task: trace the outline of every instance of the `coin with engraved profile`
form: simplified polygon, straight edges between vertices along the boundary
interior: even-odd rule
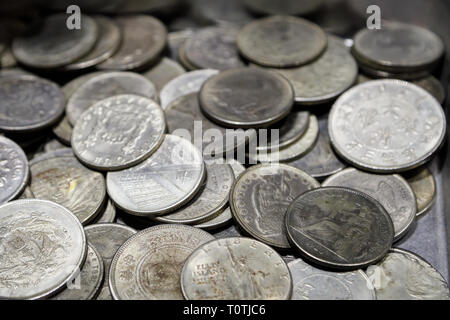
[[[248,9],[256,13],[270,15],[282,14],[285,15],[308,15],[318,10],[324,4],[324,0],[301,0],[303,1],[295,0],[280,0],[276,1],[270,0],[244,0],[243,2]]]
[[[157,92],[161,92],[162,88],[169,82],[173,79],[185,73],[185,69],[177,62],[168,58],[164,57],[161,61],[147,71],[143,72],[143,76],[150,80],[155,86]]]
[[[146,229],[134,235],[119,248],[112,262],[109,277],[109,285],[114,299],[119,300],[183,300],[180,282],[181,271],[186,260],[192,252],[201,245],[215,239],[212,235],[199,229],[182,225],[161,225]]]
[[[417,217],[418,217],[426,213],[432,207],[436,200],[437,192],[437,188],[435,179],[433,174],[427,167],[423,167],[412,171],[403,173],[402,175],[406,180],[412,189],[415,195],[417,203]]]

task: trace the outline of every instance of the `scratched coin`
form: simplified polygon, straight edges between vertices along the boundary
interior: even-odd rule
[[[320,187],[320,183],[301,170],[295,168],[284,164],[262,164],[260,165],[252,166],[239,176],[234,185],[230,195],[230,205],[234,219],[244,230],[258,240],[277,248],[291,248],[286,235],[284,220],[286,211],[291,202],[306,191]]]
[[[287,235],[293,246],[298,249],[305,258],[325,267],[344,270],[355,270],[377,262],[384,257],[392,246],[394,235],[394,229],[392,221],[385,209],[379,202],[364,193],[351,189],[336,187],[325,187],[305,192],[293,201],[287,210],[285,223]]]
[[[275,15],[279,14],[286,15],[308,15],[318,10],[324,4],[324,0],[304,0],[300,1],[296,0],[280,0],[276,1],[268,0],[244,0],[245,6],[255,13],[271,15]]]
[[[75,157],[70,156],[64,157],[56,157],[40,160],[30,162],[31,180],[30,188],[35,198],[52,201],[65,207],[71,211],[80,221],[84,225],[89,224],[101,210],[106,196],[106,189],[105,180],[102,174],[88,169],[81,165]]]
[[[191,253],[201,245],[209,241],[214,240],[213,236],[206,232],[192,227],[181,225],[162,225],[146,229],[136,234],[126,241],[117,252],[111,264],[109,283],[113,297],[117,300],[183,300],[180,282],[181,271],[186,260]]]
[[[113,300],[108,285],[110,266],[114,256],[118,249],[132,236],[136,233],[136,230],[130,227],[118,224],[106,223],[101,223],[88,226],[84,228],[89,245],[90,245],[97,250],[103,260],[105,273],[103,285],[97,297],[97,300]]]
[[[98,29],[95,20],[84,14],[81,20],[81,28],[77,29],[71,30],[66,25],[68,16],[65,14],[54,14],[32,26],[26,35],[14,39],[12,47],[14,55],[22,64],[36,68],[57,68],[71,63],[88,53],[94,46],[97,40],[98,34]]]
[[[449,286],[440,273],[432,266],[422,258],[415,254],[404,250],[393,248],[386,256],[386,257],[377,264],[368,267],[366,273],[372,281],[376,291],[377,299],[382,300],[450,300]]]
[[[177,62],[168,58],[163,57],[160,62],[148,70],[143,73],[144,76],[152,82],[155,86],[157,92],[161,92],[162,88],[169,82],[173,79],[185,73],[186,72],[182,66]]]
[[[50,299],[55,300],[90,300],[95,298],[101,288],[102,282],[104,279],[104,266],[103,261],[100,255],[94,247],[88,245],[86,260],[77,277],[74,283],[68,284],[66,288],[55,296]]]
[[[266,127],[279,121],[286,117],[290,112],[292,108],[294,100],[294,92],[290,83],[282,76],[274,72],[253,68],[238,68],[223,71],[207,80],[201,89],[199,96],[200,105],[205,115],[217,123],[228,127],[247,128],[255,128]]]
[[[403,175],[409,184],[413,191],[415,195],[417,204],[417,216],[420,216],[427,212],[433,205],[435,202],[437,194],[436,182],[434,177],[430,170],[426,167],[422,167],[412,171],[404,173]]]
[[[319,269],[308,264],[301,259],[297,259],[288,263],[288,266],[292,277],[293,285],[293,289],[292,300],[376,300],[375,290],[366,274],[361,270],[342,272],[332,272]]]
[[[288,267],[279,254],[268,246],[253,239],[236,237],[214,240],[202,245],[191,254],[184,265],[181,276],[181,286],[184,297],[189,300],[290,300],[292,289],[292,281]]]
[[[0,204],[7,202],[15,198],[25,190],[28,181],[29,175],[29,167],[26,155],[22,149],[14,142],[6,137],[0,136]]]
[[[96,103],[102,100],[115,96],[126,94],[136,95],[148,98],[156,101],[157,95],[156,89],[152,82],[140,75],[129,72],[107,72],[109,73],[100,74],[87,81],[83,84],[72,94],[68,100],[66,111],[69,122],[74,126],[84,111],[88,109]]]
[[[166,128],[164,113],[158,104],[147,98],[135,95],[118,95],[100,101],[83,113],[74,128],[72,138],[72,145],[74,153],[82,163],[97,170],[118,170],[130,167],[144,160],[157,150],[164,139],[164,135]]]
[[[103,211],[96,218],[94,223],[114,223],[116,219],[116,209],[114,205],[111,200],[108,200],[106,206]]]
[[[446,120],[442,108],[436,99],[423,89],[413,84],[398,80],[376,80],[361,84],[351,89],[342,95],[332,107],[329,118],[329,132],[332,144],[336,152],[343,158],[355,166],[370,171],[385,173],[403,171],[415,168],[428,161],[441,145],[445,135],[446,127]]]
[[[394,226],[394,241],[397,241],[407,233],[415,220],[417,209],[415,194],[405,179],[400,176],[395,174],[391,175],[382,175],[366,173],[353,168],[348,168],[330,177],[322,183],[322,186],[333,186],[351,188],[362,192],[370,196],[382,204],[390,216]]]
[[[308,63],[314,60],[324,52],[327,46],[327,38],[325,32],[317,25],[301,18],[290,16],[272,16],[254,21],[244,27],[239,33],[237,43],[241,54],[250,61],[263,66],[279,68],[300,66]]]
[[[85,261],[87,248],[85,235],[82,226],[77,218],[67,209],[55,203],[48,201],[31,199],[33,200],[19,200],[4,204],[0,206],[0,218],[2,245],[2,253],[0,257],[0,299],[38,299],[50,296],[62,288],[78,271]]]
[[[201,152],[192,145],[189,141],[174,135],[166,135],[162,144],[154,154],[142,163],[129,169],[116,172],[109,172],[107,176],[107,190],[111,198],[118,207],[131,214],[139,216],[150,216],[167,213],[175,210],[187,203],[198,192],[205,178],[205,167]]]

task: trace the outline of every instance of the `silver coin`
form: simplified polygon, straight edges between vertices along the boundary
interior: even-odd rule
[[[81,165],[76,158],[72,157],[57,157],[36,161],[30,162],[31,180],[30,188],[33,194],[36,199],[50,200],[63,206],[70,210],[80,221],[84,225],[89,224],[100,211],[104,202],[106,194],[106,189],[105,180],[102,174],[88,169]]]
[[[410,81],[414,80],[421,79],[430,75],[428,70],[419,71],[415,72],[392,72],[384,71],[377,69],[375,69],[360,62],[359,63],[359,68],[361,72],[373,78],[380,79],[397,79]]]
[[[87,15],[83,15],[80,29],[70,30],[66,25],[68,17],[66,14],[54,14],[45,19],[38,25],[33,27],[29,34],[15,39],[12,46],[14,55],[21,63],[34,68],[57,68],[73,62],[89,52],[94,46],[98,36],[98,30],[96,22]]]
[[[437,195],[437,187],[435,179],[433,174],[427,167],[423,167],[417,169],[413,171],[404,173],[403,176],[407,181],[410,186],[414,192],[417,204],[417,216],[420,216],[428,212],[435,202]]]
[[[55,139],[50,140],[44,144],[44,152],[50,152],[62,149],[66,149],[67,147],[57,140]]]
[[[186,55],[186,51],[185,48],[187,40],[179,46],[178,51],[178,57],[177,57],[180,62],[186,70],[191,71],[198,69],[200,68],[198,68],[189,61]]]
[[[150,216],[167,213],[173,211],[187,203],[197,192],[205,179],[205,167],[201,153],[188,141],[175,135],[166,135],[164,141],[156,152],[149,158],[142,163],[126,170],[115,172],[109,172],[107,176],[107,186],[108,194],[117,206],[128,213],[139,216]]]
[[[105,207],[103,212],[100,214],[99,215],[95,221],[95,223],[114,223],[114,222],[116,219],[116,209],[111,200],[108,200],[107,203],[106,207]]]
[[[223,210],[208,220],[194,225],[194,227],[199,228],[204,230],[208,230],[217,229],[229,224],[229,223],[232,219],[232,215],[231,210],[228,206],[227,208]]]
[[[306,192],[293,201],[287,210],[286,217],[286,225],[287,235],[292,245],[299,250],[304,257],[318,264],[329,268],[345,270],[354,270],[365,267],[378,261],[386,255],[392,245],[394,234],[394,228],[390,216],[379,202],[364,193],[351,189],[335,187],[325,187]]]
[[[74,157],[74,154],[71,148],[65,148],[56,150],[52,151],[44,152],[37,154],[31,159],[32,164],[33,163],[50,159],[57,157]]]
[[[178,98],[187,94],[195,92],[199,92],[202,86],[206,80],[218,73],[218,70],[206,69],[204,70],[199,70],[186,73],[172,80],[164,86],[160,93],[160,97],[161,107],[165,110],[169,104]]]
[[[147,79],[141,75],[129,72],[107,72],[109,73],[100,74],[87,81],[78,88],[70,97],[68,101],[66,111],[69,122],[74,126],[83,113],[96,103],[102,100],[114,96],[126,94],[142,96],[156,101],[157,93],[155,86]]]
[[[202,87],[199,95],[199,99],[202,110],[206,115],[215,122],[228,127],[247,128],[255,128],[266,127],[279,121],[286,117],[290,112],[292,108],[294,100],[294,92],[290,83],[282,76],[274,72],[253,68],[237,68],[223,71],[207,80]]]
[[[164,86],[173,79],[185,73],[186,72],[180,64],[173,60],[163,57],[160,62],[148,70],[143,73],[144,76],[152,82],[155,86],[157,92],[161,92]]]
[[[301,170],[289,166],[284,164],[262,164],[253,166],[240,175],[233,186],[230,196],[230,205],[234,219],[245,231],[258,240],[277,248],[291,248],[286,235],[284,220],[286,211],[291,202],[306,191],[320,187],[320,183]]]
[[[351,89],[341,96],[332,107],[329,118],[329,134],[334,148],[340,156],[357,167],[370,171],[387,173],[408,170],[419,166],[428,160],[440,146],[444,138],[446,129],[446,120],[441,106],[432,96],[423,89],[413,84],[398,80],[377,80],[361,84]]]
[[[293,289],[292,300],[376,300],[375,290],[370,280],[365,273],[361,270],[345,272],[332,272],[319,269],[312,266],[299,259],[287,263],[292,277],[293,285]]]
[[[67,102],[70,98],[77,90],[80,87],[91,79],[96,77],[100,75],[108,73],[107,71],[97,71],[95,72],[91,72],[80,76],[65,84],[62,88],[63,93],[66,99]]]
[[[450,293],[448,284],[439,272],[432,266],[422,258],[410,252],[394,248],[378,264],[368,267],[366,273],[372,281],[376,291],[377,299],[382,300],[450,300]]]
[[[166,45],[167,35],[167,30],[163,23],[157,19],[146,15],[133,15],[116,18],[116,21],[120,28],[122,33],[122,43],[118,51],[110,58],[96,67],[101,69],[112,70],[133,70],[138,69],[150,64],[158,58]]]
[[[0,130],[10,132],[26,132],[43,129],[52,125],[61,117],[64,111],[65,101],[64,97],[58,85],[47,80],[32,76],[30,77],[18,77],[0,78]]]
[[[26,186],[20,197],[17,199],[33,199],[35,198],[29,186]]]
[[[77,277],[73,283],[69,285],[61,292],[51,298],[53,300],[89,300],[94,299],[101,287],[104,276],[104,266],[103,261],[100,255],[94,247],[88,245],[86,260]]]
[[[286,300],[291,297],[292,287],[292,282],[289,270],[286,264],[278,253],[268,246],[250,238],[226,238],[211,241],[201,246],[192,253],[184,265],[181,276],[181,286],[184,297],[189,300]]]
[[[113,297],[117,300],[183,300],[180,283],[181,271],[186,260],[191,253],[201,245],[209,241],[214,240],[213,236],[206,232],[192,227],[180,225],[164,225],[148,228],[138,233],[125,242],[117,252],[111,264],[109,283]]]
[[[381,175],[366,173],[353,168],[348,168],[330,177],[321,184],[325,187],[330,186],[346,187],[360,191],[370,196],[381,203],[390,216],[394,225],[394,241],[397,241],[407,233],[414,222],[417,211],[416,199],[413,191],[405,179],[398,175]]]
[[[174,60],[178,62],[180,62],[178,58],[179,47],[191,36],[194,34],[194,31],[190,29],[185,29],[183,30],[171,32],[168,35],[168,39],[169,57]]]
[[[234,224],[224,229],[216,230],[215,230],[213,234],[216,239],[221,239],[233,237],[243,237],[244,235],[242,234],[240,229]]]
[[[68,120],[68,119],[65,115],[60,122],[52,129],[54,135],[63,143],[68,146],[70,147],[73,128]]]
[[[304,0],[300,1],[296,0],[280,0],[276,1],[270,0],[244,0],[244,4],[252,11],[261,14],[274,15],[278,14],[289,15],[308,15],[318,10],[324,4],[324,0]]]
[[[17,197],[25,188],[27,184],[29,176],[29,167],[27,158],[24,152],[16,143],[9,139],[2,136],[0,136],[0,204],[7,202]]]
[[[76,275],[85,261],[87,248],[85,235],[79,221],[70,211],[59,205],[48,201],[34,200],[17,200],[0,206],[0,224],[2,228],[2,253],[0,257],[0,297],[4,299],[36,299],[48,297],[59,290]]]
[[[98,170],[118,170],[127,168],[141,162],[157,150],[164,139],[164,134],[166,127],[164,113],[162,109],[153,101],[144,97],[133,95],[119,95],[100,101],[83,113],[74,128],[72,138],[72,146],[75,154],[82,163]]]

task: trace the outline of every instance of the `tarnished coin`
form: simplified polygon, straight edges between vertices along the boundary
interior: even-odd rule
[[[27,184],[29,176],[29,167],[27,158],[24,152],[16,143],[9,139],[2,136],[0,136],[0,204],[7,202],[17,197],[25,188]]]
[[[441,106],[430,94],[423,89],[413,84],[398,80],[376,80],[361,84],[351,89],[341,96],[332,107],[329,118],[329,132],[332,144],[339,155],[355,166],[370,171],[388,173],[408,170],[419,166],[427,161],[441,145],[445,135],[446,127],[446,120]]]
[[[178,98],[182,96],[186,95],[190,93],[199,92],[202,86],[206,80],[218,73],[218,70],[206,69],[204,70],[199,70],[186,73],[172,80],[164,86],[160,93],[160,99],[161,107],[165,110],[169,104]]]
[[[31,199],[33,200],[19,200],[4,204],[0,206],[0,219],[2,243],[2,252],[0,256],[0,299],[38,299],[50,296],[59,290],[76,275],[85,261],[87,248],[85,235],[82,226],[77,218],[67,209],[55,203],[48,201]]]
[[[70,147],[73,128],[68,120],[68,119],[65,115],[62,119],[52,130],[55,136],[63,143],[68,146]]]
[[[214,240],[213,236],[206,232],[192,227],[180,225],[164,225],[148,228],[136,234],[123,244],[116,254],[111,264],[109,283],[113,297],[117,300],[183,300],[180,282],[181,271],[186,260],[191,253],[201,245],[209,241]]]
[[[97,66],[97,68],[109,70],[136,70],[154,62],[162,52],[166,44],[167,36],[167,32],[166,28],[162,22],[155,18],[147,15],[130,15],[116,18],[116,21],[120,28],[122,33],[122,43],[117,52],[110,58]]]
[[[106,194],[106,189],[105,180],[102,174],[88,169],[81,165],[76,158],[72,157],[57,157],[46,159],[39,161],[32,161],[30,165],[31,177],[31,182],[30,187],[33,194],[36,199],[50,200],[63,206],[70,210],[80,221],[84,225],[88,224],[100,211],[104,202]]]
[[[157,222],[171,223],[194,224],[206,220],[221,211],[227,205],[231,188],[234,182],[234,174],[231,168],[228,164],[218,163],[213,163],[209,164],[206,164],[206,179],[204,183],[193,199],[183,207],[167,215],[154,217]]]
[[[256,13],[262,14],[273,15],[279,14],[286,15],[307,15],[312,13],[318,10],[323,5],[324,1],[322,0],[301,0],[303,1],[295,0],[280,0],[276,1],[270,0],[244,0],[244,4],[252,11]]]
[[[151,81],[140,75],[129,72],[107,72],[109,73],[100,74],[87,81],[78,88],[70,97],[68,101],[66,110],[68,119],[73,126],[76,124],[82,113],[101,100],[109,98],[113,96],[129,94],[145,97],[157,101],[157,92],[155,87]]]
[[[97,300],[113,300],[108,285],[110,266],[116,251],[132,236],[136,233],[136,230],[130,227],[118,224],[106,223],[100,223],[85,227],[84,230],[89,244],[96,249],[103,259],[104,265],[105,275],[103,284],[97,297]]]
[[[67,27],[67,22],[68,16],[65,14],[55,14],[48,17],[31,28],[29,33],[22,37],[15,38],[12,47],[15,56],[21,63],[34,68],[57,68],[71,63],[88,53],[94,46],[97,40],[98,34],[97,24],[93,19],[84,14],[81,20],[81,28],[72,30]]]
[[[281,120],[287,116],[292,108],[294,100],[294,92],[290,83],[282,76],[274,72],[253,68],[237,68],[223,71],[207,80],[201,89],[199,96],[200,105],[204,113],[215,122],[225,126],[241,128],[253,128],[266,127]]]
[[[116,205],[128,213],[139,216],[149,216],[171,212],[186,204],[197,192],[203,183],[205,176],[205,167],[201,152],[194,147],[189,141],[174,135],[166,135],[162,144],[154,154],[142,163],[126,170],[115,172],[109,172],[107,176],[107,187],[108,193]]]
[[[207,27],[196,32],[190,37],[186,41],[184,45],[184,53],[187,60],[197,69],[210,69],[224,70],[234,68],[243,67],[244,63],[239,55],[236,42],[237,38],[238,30],[230,27]]]
[[[417,212],[417,208],[415,195],[412,189],[404,178],[399,175],[382,175],[366,173],[353,168],[348,168],[330,177],[321,184],[325,187],[330,186],[344,187],[354,189],[362,192],[370,196],[382,204],[390,216],[394,226],[394,241],[398,240],[406,234],[413,223]]]
[[[284,164],[264,164],[251,167],[241,174],[233,186],[230,196],[230,205],[235,221],[247,232],[255,238],[267,244],[277,248],[291,248],[286,236],[284,219],[286,211],[291,202],[306,191],[320,187],[320,183],[301,170],[295,168]]]
[[[310,265],[300,259],[296,259],[288,263],[288,267],[292,276],[293,288],[292,300],[376,300],[375,290],[368,276],[361,270],[342,272],[332,272],[319,269]]]
[[[391,219],[383,206],[374,199],[361,192],[352,189],[333,187],[325,187],[306,192],[293,201],[286,212],[286,225],[287,235],[292,244],[308,259],[329,268],[345,270],[355,270],[372,264],[383,258],[392,246],[394,235],[394,228]]]
[[[90,300],[95,298],[99,291],[104,279],[104,266],[103,261],[100,255],[94,247],[88,245],[86,259],[84,264],[79,273],[75,279],[74,283],[68,284],[66,288],[55,296],[50,299],[54,300]]]
[[[185,73],[184,68],[180,64],[173,60],[163,57],[160,62],[148,70],[143,73],[144,76],[152,82],[155,86],[157,92],[161,92],[162,88],[169,82],[173,79]]]
[[[376,291],[377,299],[382,300],[450,300],[450,293],[448,284],[439,272],[432,266],[422,258],[410,252],[403,250],[393,248],[386,256],[386,257],[377,264],[368,267],[366,273],[372,281]]]
[[[104,208],[103,212],[98,215],[94,223],[114,223],[116,218],[116,209],[111,200],[108,200],[105,208]]]
[[[150,99],[134,95],[120,95],[105,99],[97,103],[83,113],[74,128],[72,138],[72,144],[73,150],[78,159],[86,165],[99,170],[117,170],[127,168],[141,162],[155,152],[164,139],[164,135],[166,127],[164,113],[160,106]]]
[[[13,132],[11,133],[26,132],[43,129],[53,124],[61,117],[64,112],[65,102],[64,96],[58,85],[50,81],[32,76],[14,77],[0,78],[0,131]]]
[[[417,216],[420,216],[427,212],[433,205],[436,199],[437,191],[435,178],[429,169],[425,167],[423,167],[411,172],[407,172],[403,174],[413,191],[414,192],[417,204]]]
[[[192,253],[184,265],[181,276],[181,286],[184,297],[189,300],[287,300],[291,297],[292,287],[292,282],[289,270],[286,264],[278,253],[268,246],[253,239],[237,237],[213,240],[201,246]]]
[[[318,57],[323,53],[327,46],[327,37],[323,30],[315,24],[301,18],[290,16],[273,16],[254,21],[244,27],[239,33],[237,43],[241,54],[249,60],[259,65],[278,68],[299,66],[310,62]]]

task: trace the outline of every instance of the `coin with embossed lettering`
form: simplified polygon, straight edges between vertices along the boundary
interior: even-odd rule
[[[163,57],[160,62],[142,74],[148,79],[155,85],[157,92],[161,92],[162,88],[169,82],[173,79],[185,73],[185,69],[177,62],[168,58]]]
[[[14,142],[6,137],[0,136],[0,204],[7,202],[17,197],[26,187],[29,175],[29,167],[26,155],[22,149]]]
[[[439,102],[423,89],[413,84],[398,80],[376,80],[361,84],[351,89],[342,95],[332,107],[329,118],[329,132],[332,144],[336,152],[343,158],[355,166],[370,171],[388,173],[408,170],[419,166],[429,160],[442,144],[446,130],[446,119]]]
[[[243,229],[255,238],[267,244],[277,248],[291,248],[286,235],[284,219],[286,211],[291,202],[306,191],[320,187],[320,183],[304,172],[296,168],[283,164],[261,164],[248,168],[236,181],[230,195],[230,205],[234,219]]]
[[[205,167],[201,152],[189,141],[174,135],[167,134],[159,148],[152,156],[140,164],[128,169],[116,172],[109,172],[107,176],[107,190],[111,198],[118,207],[131,214],[139,216],[152,216],[171,212],[179,208],[191,200],[201,187],[205,177]]]
[[[292,300],[376,300],[375,290],[368,276],[361,270],[342,272],[332,272],[320,269],[310,265],[300,259],[297,259],[288,263],[288,267],[292,276],[293,288]]]
[[[325,0],[301,0],[303,1],[295,0],[279,0],[275,1],[271,0],[244,0],[244,3],[247,8],[255,13],[271,15],[281,14],[286,15],[308,15],[318,10],[323,4]]]
[[[376,291],[377,299],[382,300],[450,300],[450,293],[448,284],[441,274],[432,266],[422,258],[415,254],[404,250],[393,248],[386,256],[386,257],[377,264],[368,267],[366,273],[372,281]]]
[[[398,240],[406,234],[413,223],[417,212],[417,208],[415,195],[412,189],[404,178],[397,174],[389,175],[380,175],[363,172],[353,168],[348,168],[330,177],[323,182],[321,186],[333,186],[351,188],[362,192],[372,197],[384,206],[391,218],[394,225],[394,241]]]
[[[114,300],[182,300],[183,296],[181,291],[180,278],[183,265],[191,253],[201,245],[215,239],[212,235],[199,229],[182,225],[161,225],[146,229],[136,234],[124,243],[117,252],[112,262],[109,277],[109,284]]]
[[[87,248],[85,235],[81,223],[69,210],[55,203],[49,201],[33,199],[29,200],[19,200],[4,204],[0,206],[0,231],[1,239],[0,272],[0,299],[38,299],[50,296],[59,290],[76,275],[85,261]]]
[[[289,300],[292,292],[292,281],[288,267],[279,254],[269,246],[253,239],[236,237],[214,240],[202,245],[193,252],[187,260],[183,268],[181,276],[181,286],[184,297],[189,300]]]
[[[415,195],[417,204],[417,216],[420,216],[427,212],[433,205],[435,202],[437,194],[436,182],[434,177],[431,171],[427,167],[422,167],[417,169],[410,172],[404,172],[403,176],[411,187]]]
[[[100,101],[83,113],[74,128],[72,138],[72,144],[73,150],[78,159],[84,164],[97,170],[118,170],[130,167],[144,160],[157,150],[163,140],[166,127],[164,113],[158,104],[147,98],[134,95],[119,95]]]
[[[379,202],[362,192],[351,189],[339,187],[324,187],[303,193],[291,203],[287,210],[285,223],[287,235],[293,247],[297,248],[305,258],[319,265],[335,269],[348,270],[355,270],[377,262],[384,257],[392,246],[394,235],[394,227],[390,216]]]

